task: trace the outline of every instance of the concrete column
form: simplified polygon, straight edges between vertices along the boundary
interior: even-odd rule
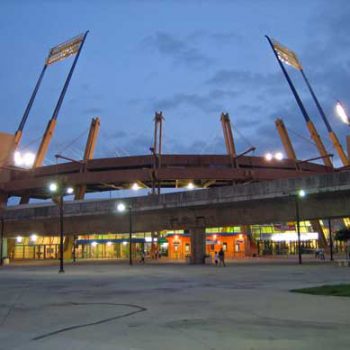
[[[191,263],[194,264],[204,264],[205,262],[205,252],[206,254],[205,247],[206,247],[205,242],[206,240],[205,227],[195,227],[190,229],[191,241]]]

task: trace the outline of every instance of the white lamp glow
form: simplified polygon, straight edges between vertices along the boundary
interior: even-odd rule
[[[305,197],[306,193],[305,191],[301,189],[300,191],[299,189],[298,196],[301,197]]]
[[[196,187],[194,185],[191,181],[190,183],[188,183],[187,187],[186,185],[187,189],[192,190]]]
[[[119,203],[117,206],[117,210],[120,212],[124,212],[126,209],[126,207],[124,203]]]
[[[348,117],[346,112],[343,106],[340,101],[338,101],[335,108],[337,114],[344,123],[350,125],[349,117]]]
[[[52,192],[56,192],[58,189],[58,185],[55,183],[51,183],[49,186],[49,190]]]
[[[140,189],[141,187],[136,183],[134,183],[131,188],[132,190],[136,191]]]
[[[275,156],[275,159],[280,161],[283,160],[283,153],[281,152],[276,152],[274,158]]]
[[[273,159],[273,155],[270,153],[266,153],[265,156],[265,160],[270,161]]]
[[[23,154],[21,152],[17,151],[14,154],[14,164],[17,166],[21,167],[30,168],[33,166],[35,159],[35,154],[31,152],[27,152]]]
[[[73,187],[68,187],[66,191],[68,195],[69,194],[73,194],[74,192],[74,191]]]

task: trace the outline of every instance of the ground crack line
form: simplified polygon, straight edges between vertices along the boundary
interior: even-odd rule
[[[98,325],[115,320],[123,318],[142,312],[146,311],[147,309],[138,305],[130,304],[105,303],[72,303],[70,304],[75,306],[84,305],[104,305],[121,306],[125,306],[130,307],[138,309],[137,310],[121,315],[116,316],[104,319],[94,322],[77,325],[72,326],[64,328],[32,338],[32,340],[38,340],[52,336],[61,333],[81,328],[93,326]]]

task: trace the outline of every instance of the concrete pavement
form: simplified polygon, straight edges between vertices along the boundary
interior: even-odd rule
[[[225,269],[212,266],[194,266],[174,264],[150,264],[129,266],[123,263],[87,264],[67,265],[65,274],[58,274],[57,266],[6,266],[0,269],[1,296],[0,321],[0,349],[13,350],[49,349],[84,350],[100,349],[104,350],[213,349],[265,350],[304,349],[348,349],[350,342],[350,298],[319,296],[291,293],[290,289],[326,284],[350,282],[350,269],[324,263],[298,265],[289,263],[268,262],[264,263],[229,263]]]

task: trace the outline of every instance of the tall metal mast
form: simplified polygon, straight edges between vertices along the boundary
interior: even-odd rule
[[[269,37],[266,34],[265,36],[269,43],[274,54],[283,73],[295,98],[301,112],[304,118],[311,137],[313,139],[325,165],[331,167],[333,166],[331,160],[327,151],[317,131],[306,110],[292,82],[276,51],[274,45]]]

